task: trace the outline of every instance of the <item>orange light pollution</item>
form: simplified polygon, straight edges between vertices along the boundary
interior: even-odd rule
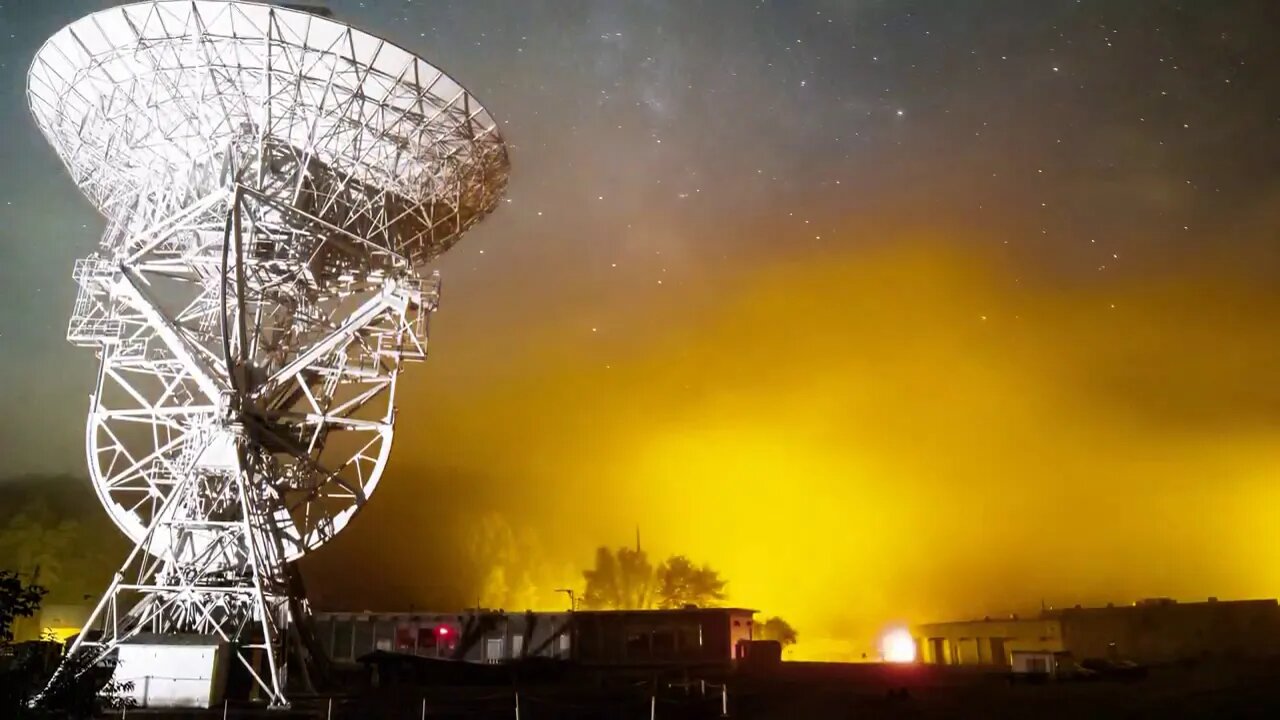
[[[651,556],[679,552],[717,567],[729,581],[730,602],[783,616],[800,631],[795,657],[847,659],[878,656],[881,632],[902,623],[1033,610],[1041,605],[1131,600],[1143,596],[1274,596],[1280,589],[1273,521],[1280,519],[1276,409],[1280,407],[1280,351],[1275,294],[1264,273],[1205,262],[1193,276],[1158,270],[1117,280],[1067,281],[957,247],[909,241],[841,256],[793,260],[763,272],[724,270],[710,281],[613,315],[631,320],[609,328],[592,315],[601,304],[638,305],[633,298],[603,292],[599,304],[557,308],[498,337],[492,310],[452,303],[435,321],[430,371],[408,375],[393,465],[386,488],[334,549],[313,562],[320,605],[481,603],[504,608],[565,607],[557,588],[577,587],[596,546],[630,544],[637,524]],[[354,562],[364,568],[358,588],[348,581]]]

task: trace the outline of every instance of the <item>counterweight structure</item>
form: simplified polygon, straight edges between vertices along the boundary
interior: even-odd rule
[[[431,64],[388,42],[316,14],[250,2],[164,1],[132,4],[94,13],[62,29],[41,47],[30,69],[28,96],[34,119],[84,193],[108,219],[98,250],[74,266],[78,292],[68,332],[70,342],[95,349],[100,360],[85,433],[89,470],[100,501],[135,546],[72,649],[104,656],[137,633],[205,634],[225,640],[272,704],[285,704],[285,664],[308,609],[290,564],[338,533],[376,490],[392,444],[397,379],[404,365],[426,357],[428,315],[438,306],[439,283],[429,264],[496,206],[506,186],[509,158],[495,121],[464,88]]]

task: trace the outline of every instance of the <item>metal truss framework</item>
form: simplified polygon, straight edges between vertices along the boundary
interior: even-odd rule
[[[492,118],[457,83],[410,53],[332,20],[255,3],[168,1],[129,5],[89,15],[58,32],[37,54],[29,76],[29,99],[35,119],[85,193],[110,221],[97,253],[75,264],[78,294],[67,335],[71,343],[96,348],[100,361],[85,437],[94,489],[113,519],[136,545],[71,650],[91,648],[102,658],[139,633],[200,633],[225,640],[272,704],[285,704],[286,656],[305,657],[305,601],[290,563],[340,532],[375,490],[387,461],[394,432],[396,382],[404,364],[426,358],[427,316],[438,307],[439,281],[424,268],[497,204],[508,178],[507,153]]]

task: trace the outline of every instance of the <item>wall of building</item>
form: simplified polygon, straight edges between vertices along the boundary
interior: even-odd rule
[[[1211,656],[1259,657],[1280,654],[1280,608],[1275,600],[1206,602],[1192,603],[1151,602],[1128,606],[1066,609],[1054,612],[1061,624],[1065,644],[1077,658],[1100,658],[1129,659],[1146,663],[1166,662]]]
[[[444,659],[457,656],[469,662],[501,662],[531,654],[552,657],[568,658],[571,652],[567,613],[505,613],[486,611],[470,611],[458,614],[424,613],[316,613],[314,623],[317,639],[332,659],[338,662],[352,662],[375,650]]]
[[[1059,651],[1063,649],[1063,637],[1059,623],[1054,619],[1002,620],[997,619],[920,625],[911,630],[917,646],[917,657],[920,662],[931,664],[1009,666],[1012,651]]]
[[[734,660],[740,642],[754,639],[754,611],[722,608],[628,611],[581,611],[570,613],[505,613],[473,610],[459,614],[419,613],[317,613],[313,619],[317,640],[335,662],[352,662],[376,650],[436,658],[455,658],[471,662],[495,663],[530,655],[575,660],[587,665],[727,665]]]
[[[728,663],[733,659],[736,640],[752,638],[751,612],[701,609],[667,611],[575,612],[575,657],[586,664],[648,665],[659,664]]]
[[[227,648],[212,637],[196,643],[195,636],[155,637],[152,642],[143,641],[122,643],[118,649],[118,663],[113,679],[129,687],[123,694],[140,707],[165,708],[210,708],[220,701],[226,680]]]
[[[1177,603],[1168,600],[1148,601],[1130,605],[1052,610],[1041,613],[1040,618],[1024,620],[989,620],[925,624],[912,629],[919,661],[932,664],[1009,665],[1009,654],[1016,650],[1068,652],[1078,660],[1094,658],[1134,660],[1143,663],[1157,663],[1216,656],[1239,657],[1280,656],[1280,607],[1275,599],[1252,601]]]
[[[745,643],[757,639],[755,631],[753,613],[752,611],[734,611],[729,614],[730,628],[730,636],[729,641],[730,657],[741,659],[745,656]]]

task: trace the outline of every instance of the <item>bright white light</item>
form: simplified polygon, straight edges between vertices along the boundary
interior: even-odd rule
[[[916,660],[916,649],[914,640],[907,630],[900,628],[887,631],[881,638],[881,651],[885,661],[895,663],[910,663]]]

